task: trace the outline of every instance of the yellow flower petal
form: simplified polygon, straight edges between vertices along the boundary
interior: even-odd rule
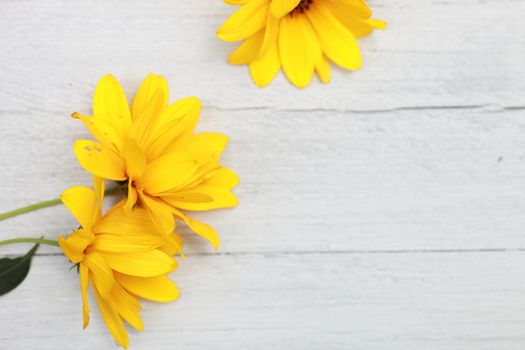
[[[107,146],[96,142],[85,140],[79,140],[74,143],[74,148],[77,159],[82,167],[93,175],[113,180],[124,180],[127,178],[125,173],[126,167],[122,158]]]
[[[138,194],[137,191],[134,186],[134,181],[129,180],[128,183],[128,188],[127,197],[123,206],[124,212],[125,210],[126,215],[130,215],[131,212],[136,203],[138,198]]]
[[[232,14],[217,31],[217,35],[224,41],[237,41],[245,39],[256,33],[264,27],[269,10],[269,0],[254,0],[245,4]]]
[[[279,56],[277,41],[271,45],[269,47],[265,54],[258,59],[250,63],[250,71],[251,77],[253,81],[256,85],[260,87],[264,87],[268,85],[274,78],[278,72],[281,67],[281,62]]]
[[[95,289],[94,292],[96,299],[98,305],[103,319],[105,323],[107,328],[115,340],[124,348],[128,348],[129,344],[129,339],[121,318],[113,306]]]
[[[95,288],[100,294],[104,299],[107,299],[113,287],[114,278],[110,267],[103,256],[97,252],[91,252],[85,255],[83,262],[90,271]]]
[[[211,173],[202,184],[211,186],[215,186],[222,187],[229,190],[238,185],[240,181],[239,177],[231,170],[225,167],[221,167],[211,172]]]
[[[80,229],[71,234],[67,239],[67,244],[73,249],[78,252],[82,252],[88,247],[95,237],[92,232]]]
[[[192,136],[184,146],[181,146],[176,149],[167,148],[165,151],[178,152],[190,155],[199,165],[207,163],[218,159],[228,143],[229,139],[226,135],[218,133],[207,132],[205,133],[201,133]]]
[[[104,257],[112,269],[125,274],[142,277],[150,277],[163,275],[173,271],[177,267],[175,260],[159,250],[149,250],[151,251],[131,252],[129,253],[125,252],[113,253],[105,252],[101,253]]]
[[[317,34],[323,51],[327,57],[342,67],[351,70],[356,70],[361,67],[362,61],[360,51],[355,38],[349,30],[344,27],[322,3],[316,3],[306,14],[312,23]]]
[[[157,229],[148,212],[143,208],[136,206],[128,216],[122,207],[122,202],[121,202],[115,206],[107,213],[93,226],[92,230],[97,234],[101,234],[105,233],[107,234],[122,235],[126,236],[131,235],[144,235],[142,234],[152,235],[156,234]]]
[[[146,111],[153,106],[148,106],[156,94],[162,99],[153,105],[158,108],[157,112],[162,112],[163,109],[167,107],[169,92],[168,85],[165,79],[161,76],[149,73],[142,83],[138,91],[133,100],[132,107],[132,117],[134,120],[138,118],[143,118],[145,113],[147,114],[151,113]]]
[[[106,234],[97,234],[91,246],[98,251],[114,252],[116,253],[123,252],[133,252],[148,251],[159,247],[165,244],[166,240],[161,235],[155,234],[149,234],[146,231],[142,234],[124,235]]]
[[[183,246],[183,242],[181,238],[178,234],[174,233],[170,234],[171,240],[166,242],[163,246],[159,247],[158,249],[170,256],[174,256],[176,254],[180,252]]]
[[[140,198],[149,215],[150,215],[157,228],[158,232],[166,236],[172,233],[175,227],[175,221],[168,205],[155,197],[152,197],[146,194],[139,194]]]
[[[126,160],[127,173],[128,181],[128,194],[126,204],[124,205],[124,209],[128,215],[135,204],[137,200],[137,194],[135,189],[133,185],[135,180],[139,178],[143,174],[146,164],[146,160],[144,155],[141,149],[133,139],[128,139],[124,146],[124,157]]]
[[[361,16],[356,12],[354,8],[350,7],[342,1],[328,1],[325,5],[335,16],[357,39],[368,35],[375,29],[386,29],[386,22],[379,20],[370,20],[371,12],[366,16]]]
[[[264,38],[265,32],[266,31],[262,30],[248,38],[236,49],[232,52],[228,58],[229,63],[234,64],[246,64],[258,58],[260,54],[261,43]]]
[[[164,94],[161,89],[157,89],[155,93],[151,98],[145,107],[141,115],[136,117],[132,125],[130,132],[130,137],[136,139],[138,144],[142,147],[146,149],[151,140],[155,137],[154,131],[154,127],[158,120],[162,115],[163,111],[167,108],[166,103],[166,97],[162,94]]]
[[[265,55],[270,49],[270,48],[276,44],[278,40],[280,21],[280,19],[270,14],[267,19],[266,26],[264,34],[264,39],[260,45],[260,49],[259,58]]]
[[[95,90],[93,101],[93,109],[94,117],[104,121],[111,125],[118,136],[124,140],[131,123],[131,118],[130,111],[125,94],[117,80],[111,75],[107,75],[100,79]]]
[[[91,228],[97,216],[97,199],[94,191],[89,188],[82,186],[78,186],[69,189],[63,192],[60,197],[61,201],[68,209],[80,224],[84,228],[88,230]]]
[[[62,236],[58,237],[58,242],[60,247],[64,253],[64,254],[71,262],[75,263],[75,264],[80,262],[84,258],[84,254],[83,251],[79,251],[71,248],[67,243],[67,239]]]
[[[316,61],[315,69],[320,79],[323,83],[329,83],[331,78],[331,68],[329,62],[323,54],[317,62]]]
[[[144,331],[144,326],[139,313],[140,309],[140,305],[135,297],[129,294],[119,283],[115,283],[110,298],[110,302],[119,315],[134,328],[140,331]]]
[[[124,146],[123,154],[125,159],[126,159],[127,177],[131,180],[138,178],[143,174],[146,164],[145,157],[141,149],[136,142],[132,139],[128,139]]]
[[[165,276],[161,276],[145,278],[136,277],[118,273],[116,273],[116,280],[129,292],[142,298],[158,302],[169,302],[177,299],[180,294],[176,286],[170,279]]]
[[[315,64],[321,55],[321,50],[316,35],[307,19],[303,16],[287,16],[281,19],[281,30],[279,38],[279,51],[283,69],[287,76],[293,84],[300,88],[304,88],[310,83],[314,70]]]
[[[344,7],[339,10],[347,14],[352,14],[360,17],[366,19],[370,18],[372,15],[372,10],[368,6],[365,1],[361,0],[327,0],[326,3],[332,3],[337,5],[341,5]]]
[[[164,155],[156,159],[147,165],[144,175],[138,180],[136,180],[136,186],[142,189],[149,194],[153,195],[172,190],[192,176],[197,171],[197,162],[192,156],[185,153],[173,152]]]
[[[101,214],[102,210],[103,201],[105,190],[105,182],[104,178],[94,176],[93,181],[94,191],[97,203],[95,217],[95,221],[97,221]]]
[[[122,141],[113,128],[109,123],[101,119],[98,119],[93,117],[85,116],[76,112],[72,114],[73,118],[81,120],[93,136],[100,142],[106,145],[111,148],[114,152],[122,149]]]
[[[171,207],[166,203],[154,197],[143,194],[141,194],[140,197],[148,213],[155,224],[158,232],[160,234],[167,240],[166,244],[175,248],[178,253],[183,257],[182,246],[175,238],[174,240],[172,233],[175,228],[175,220],[173,216]]]
[[[83,229],[79,229],[73,233],[65,240],[63,236],[59,238],[59,244],[67,258],[75,263],[77,263],[83,260],[85,251],[93,240],[94,236],[92,232]]]
[[[302,0],[272,0],[270,8],[271,13],[272,13],[274,17],[280,18],[291,12],[300,2]]]
[[[200,165],[197,172],[187,181],[183,183],[175,189],[173,191],[164,193],[160,196],[169,195],[185,189],[192,188],[199,185],[206,184],[206,181],[212,177],[214,172],[221,168],[221,166],[218,159],[215,159],[207,163]],[[239,180],[237,177],[237,185]]]
[[[183,142],[186,138],[190,137],[198,121],[201,108],[200,100],[194,97],[189,97],[178,101],[168,107],[158,119],[152,132],[152,136],[148,141],[146,154],[149,159],[153,159],[161,155],[168,146],[172,146],[176,143]]]
[[[200,185],[193,188],[178,192],[177,193],[162,197],[165,202],[176,208],[193,211],[202,211],[209,210],[232,207],[236,206],[238,204],[238,200],[236,196],[225,188],[212,186]]]
[[[372,26],[377,29],[382,30],[386,29],[388,25],[387,24],[386,22],[382,20],[378,20],[374,19],[375,20],[369,20],[368,23]]]
[[[89,271],[86,265],[80,262],[79,267],[79,275],[81,295],[83,303],[83,307],[82,311],[83,317],[83,330],[87,327],[89,323],[89,312],[90,312],[88,300],[87,292],[89,281]]]
[[[197,234],[209,241],[212,246],[217,250],[220,244],[220,239],[218,233],[210,226],[186,215],[173,207],[172,210],[176,216],[183,220],[187,224],[189,228]]]

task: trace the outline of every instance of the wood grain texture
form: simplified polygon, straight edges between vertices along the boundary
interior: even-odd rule
[[[349,349],[520,349],[525,339],[523,333],[523,282],[525,257],[521,252],[482,253],[460,253],[296,254],[224,254],[187,257],[174,277],[181,289],[182,296],[177,302],[166,305],[145,303],[143,312],[146,329],[144,334],[131,332],[132,349],[142,349],[180,347],[190,349],[262,349],[270,347],[281,349]],[[11,303],[2,301],[1,307],[18,315],[7,325],[2,323],[2,344],[25,350],[38,345],[39,349],[76,349],[111,348],[111,341],[96,311],[87,331],[81,331],[81,321],[78,315],[81,303],[75,271],[67,271],[69,264],[63,256],[37,257],[28,280],[10,295]],[[21,304],[9,308],[13,300]]]
[[[229,66],[224,60],[234,45],[219,41],[213,33],[233,9],[219,1],[74,1],[0,0],[0,185],[0,212],[54,197],[70,185],[89,184],[89,178],[76,163],[70,146],[75,139],[88,136],[78,122],[67,117],[74,111],[89,113],[93,89],[101,74],[115,73],[130,96],[148,71],[164,74],[170,83],[172,100],[191,95],[201,97],[204,107],[199,130],[222,131],[232,138],[223,162],[238,172],[243,182],[236,191],[242,203],[237,209],[198,214],[221,233],[222,245],[219,254],[185,230],[188,256],[173,277],[183,293],[180,301],[167,305],[144,303],[145,334],[131,333],[131,349],[376,349],[523,349],[525,345],[525,297],[523,289],[525,253],[525,41],[525,1],[410,1],[369,1],[378,17],[388,20],[390,28],[361,41],[366,65],[354,74],[334,68],[332,84],[326,86],[314,81],[306,91],[293,88],[281,74],[266,90],[252,85],[245,67]],[[16,291],[0,299],[0,349],[70,349],[115,348],[96,311],[88,331],[82,331],[77,276],[55,249],[42,247],[27,280]],[[72,231],[76,224],[64,208],[58,206],[0,223],[1,237],[55,236]],[[26,252],[28,245],[2,247],[0,255]]]

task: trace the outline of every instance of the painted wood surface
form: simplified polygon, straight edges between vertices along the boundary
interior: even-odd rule
[[[366,65],[354,74],[334,68],[332,84],[323,85],[315,80],[307,90],[296,90],[281,74],[266,90],[253,87],[245,67],[229,66],[224,59],[234,46],[216,39],[215,30],[234,8],[217,1],[74,1],[0,0],[0,187],[2,194],[0,212],[54,197],[71,185],[89,184],[89,178],[76,163],[71,145],[75,139],[88,136],[78,122],[68,117],[72,111],[89,112],[94,85],[101,75],[111,72],[117,76],[130,96],[149,70],[165,76],[170,83],[172,100],[191,95],[200,97],[204,105],[199,130],[226,132],[232,139],[223,162],[238,172],[243,182],[236,191],[242,203],[237,209],[198,214],[221,233],[222,245],[218,253],[185,230],[188,254],[173,277],[183,293],[176,303],[161,305],[144,302],[145,334],[131,332],[131,349],[525,349],[525,111],[525,1],[410,1],[369,1],[377,16],[388,21],[390,28],[361,41]],[[116,349],[96,311],[87,331],[82,331],[77,275],[56,249],[42,247],[27,280],[18,289],[0,299],[0,349]],[[0,223],[2,238],[44,235],[51,238],[74,230],[75,222],[63,207],[54,207]],[[1,247],[1,256],[26,252],[28,245]]]

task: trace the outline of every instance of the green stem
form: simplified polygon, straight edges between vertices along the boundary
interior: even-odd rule
[[[61,203],[61,199],[52,199],[54,200],[49,200],[37,203],[24,207],[10,211],[0,214],[0,221],[16,216],[33,211],[40,209],[57,205]],[[116,192],[121,188],[115,187],[110,189],[106,190],[105,194],[108,195]]]
[[[0,214],[0,221],[16,216],[36,210],[43,208],[57,205],[61,203],[60,199],[53,199],[55,200],[50,200],[41,202],[24,207],[10,211]]]
[[[11,239],[2,241],[0,241],[0,246],[3,245],[11,244],[16,243],[32,243],[43,244],[53,246],[59,246],[58,242],[54,240],[45,239],[41,238],[19,238],[15,239]]]

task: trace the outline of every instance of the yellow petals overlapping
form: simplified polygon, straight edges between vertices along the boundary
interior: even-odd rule
[[[83,324],[85,329],[89,321],[88,287],[91,283],[99,309],[108,329],[118,343],[124,347],[130,345],[123,321],[139,330],[144,330],[139,314],[140,307],[138,297],[163,303],[177,299],[179,293],[174,283],[165,276],[178,266],[173,257],[177,252],[181,254],[182,240],[175,232],[175,218],[183,221],[195,232],[205,238],[217,249],[219,242],[218,234],[213,228],[187,215],[182,211],[202,211],[237,206],[237,197],[230,191],[240,182],[235,173],[220,164],[220,156],[228,141],[227,136],[217,133],[194,133],[201,107],[200,101],[193,96],[168,105],[168,87],[164,77],[149,74],[140,87],[130,107],[121,86],[113,76],[107,75],[100,80],[95,91],[93,103],[93,117],[74,112],[73,117],[82,121],[96,140],[77,140],[74,145],[75,154],[82,167],[94,176],[94,190],[80,186],[69,189],[61,195],[61,200],[81,225],[69,237],[60,237],[58,242],[67,258],[78,267],[83,307]],[[102,216],[102,209],[105,179],[116,181],[127,197]]]
[[[270,83],[281,68],[292,83],[301,88],[308,86],[315,71],[323,83],[329,83],[331,76],[330,61],[348,70],[358,70],[363,63],[356,39],[370,34],[374,29],[386,29],[386,23],[380,20],[372,19],[372,12],[364,0],[225,0],[229,4],[242,6],[233,13],[218,30],[217,35],[224,41],[245,41],[228,57],[231,64],[248,64],[252,78],[256,85],[263,87]]]
[[[219,159],[228,141],[228,137],[218,133],[194,133],[201,108],[201,102],[193,96],[168,105],[168,87],[164,78],[150,73],[140,87],[130,107],[121,86],[113,76],[109,75],[102,78],[96,87],[93,103],[93,116],[86,116],[74,112],[73,117],[80,119],[97,141],[79,140],[75,142],[74,151],[81,166],[95,176],[117,181],[127,189],[127,199],[123,206],[124,213],[129,213],[138,205],[146,209],[160,231],[164,233],[169,242],[180,250],[180,243],[170,235],[175,227],[175,218],[183,221],[195,232],[205,238],[217,249],[219,242],[218,234],[212,227],[189,216],[182,211],[200,211],[237,206],[237,198],[230,190],[238,184],[239,180],[235,173],[219,164]]]
[[[88,288],[91,284],[95,298],[106,326],[116,341],[126,349],[130,343],[124,325],[124,321],[141,332],[144,328],[139,314],[140,308],[138,297],[160,302],[174,301],[179,295],[177,287],[166,275],[176,269],[177,265],[175,261],[165,249],[168,242],[158,230],[147,211],[140,207],[135,207],[125,212],[123,200],[104,215],[101,214],[104,189],[104,179],[95,178],[95,190],[80,186],[65,191],[61,196],[62,202],[70,211],[80,224],[79,228],[67,237],[59,237],[59,244],[67,258],[78,266],[81,293],[83,304],[83,328],[87,327],[89,320]]]

